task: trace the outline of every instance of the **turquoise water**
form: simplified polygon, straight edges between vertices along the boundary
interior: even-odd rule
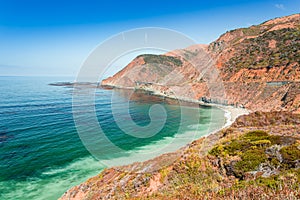
[[[122,164],[126,155],[126,163],[148,159],[163,152],[172,151],[181,147],[190,141],[222,126],[225,122],[223,110],[215,108],[194,106],[196,105],[181,104],[177,102],[140,93],[132,94],[128,91],[120,90],[109,90],[97,89],[95,100],[95,110],[98,122],[110,143],[97,149],[100,156],[91,154],[83,144],[77,131],[79,125],[74,122],[72,106],[72,99],[73,89],[69,87],[50,86],[49,83],[60,81],[72,81],[72,78],[34,77],[0,77],[0,191],[0,199],[58,199],[67,189],[84,181],[88,178],[99,173],[103,168],[115,164]],[[150,123],[149,110],[155,103],[163,106],[167,115],[166,123],[158,133],[148,138],[140,138],[129,135],[118,127],[115,118],[122,118],[128,125],[128,130],[135,131],[126,115],[126,103],[128,103],[130,116],[136,125],[145,126]],[[95,127],[89,127],[83,130],[93,134],[97,134]],[[112,145],[122,150],[118,153],[111,151]],[[200,121],[196,118],[195,113],[200,115]],[[115,99],[112,103],[112,95]],[[185,111],[181,111],[183,106]],[[112,105],[114,108],[112,113]]]

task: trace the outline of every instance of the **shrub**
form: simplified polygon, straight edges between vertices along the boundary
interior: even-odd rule
[[[290,164],[295,161],[298,160],[300,160],[300,151],[297,146],[296,144],[288,146],[282,148],[280,151],[281,154],[284,162],[288,164]]]
[[[268,137],[268,135],[265,131],[259,130],[254,130],[256,131],[251,131],[245,134],[244,138],[247,139],[251,140],[252,141],[260,140],[264,138]]]
[[[234,167],[234,169],[237,175],[238,175],[241,177],[246,172],[252,171],[256,169],[259,165],[260,164],[266,161],[267,158],[263,150],[259,149],[252,149],[247,151],[241,156],[241,160],[236,163]]]
[[[271,141],[266,139],[262,140],[259,140],[251,142],[251,144],[262,147],[265,146],[269,146],[271,143]]]

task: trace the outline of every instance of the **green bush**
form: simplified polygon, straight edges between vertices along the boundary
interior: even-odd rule
[[[295,161],[300,159],[300,151],[299,147],[295,144],[295,138],[284,136],[269,135],[268,133],[262,130],[256,130],[254,131],[250,131],[236,139],[227,140],[213,147],[209,153],[211,155],[222,158],[232,169],[231,173],[232,173],[239,178],[243,178],[246,172],[256,170],[258,166],[262,163],[270,163],[272,166],[277,167],[282,169],[293,168],[295,167]],[[267,148],[271,147],[273,145],[281,145],[285,146],[280,151],[284,162],[282,163],[275,157],[266,153]]]
[[[235,171],[237,175],[241,176],[246,172],[252,171],[256,169],[259,165],[260,164],[266,161],[267,158],[263,150],[259,149],[252,149],[247,151],[241,156],[241,160],[237,162],[234,166]]]
[[[266,186],[272,189],[279,189],[282,184],[283,186],[282,180],[280,180],[278,176],[272,176],[267,178],[261,177],[260,177],[255,181],[259,184],[258,185],[262,186]]]
[[[297,160],[300,160],[300,151],[297,146],[297,145],[294,144],[294,145],[287,146],[282,148],[280,151],[280,152],[285,163],[289,163],[293,162]]]
[[[260,140],[269,136],[268,133],[264,132],[266,131],[258,130],[254,130],[256,131],[251,131],[245,134],[244,137],[244,138],[248,139],[252,141]]]
[[[253,145],[262,147],[265,146],[269,146],[271,143],[271,141],[266,139],[262,140],[259,140],[251,142],[252,145],[253,143]]]

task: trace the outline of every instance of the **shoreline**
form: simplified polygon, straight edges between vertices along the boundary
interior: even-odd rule
[[[242,115],[248,114],[251,112],[250,111],[244,108],[236,108],[232,106],[218,105],[219,104],[207,103],[201,102],[193,99],[183,98],[175,98],[178,100],[186,102],[198,104],[198,105],[216,107],[224,111],[225,122],[221,128],[212,131],[198,138],[195,138],[190,142],[186,144],[182,147],[173,152],[174,151],[170,152],[169,153],[173,153],[183,148],[187,147],[192,143],[202,138],[206,138],[232,125],[236,119],[237,118]],[[152,92],[151,95],[168,98],[171,99],[176,99],[166,95],[155,93],[152,91],[143,90],[143,91],[148,92]],[[58,199],[63,199],[64,196],[68,194],[68,192],[72,190],[74,188],[84,183],[86,182],[83,182],[79,184],[79,185],[70,187],[65,193],[61,195],[62,196]],[[132,90],[132,88],[124,88],[114,87],[110,89],[127,89]],[[169,152],[165,152],[160,155],[156,156],[149,160],[152,160],[156,158],[165,154]],[[140,161],[143,163],[143,162],[147,162],[148,160],[144,161]],[[87,180],[91,178],[93,177],[87,177]],[[102,170],[98,172],[100,173],[104,170]],[[136,162],[134,160],[132,164]]]
[[[225,116],[226,120],[227,119],[225,124],[224,125],[221,129],[226,128],[232,125],[238,117],[243,115],[247,115],[251,113],[250,111],[244,108],[236,108],[231,106],[227,106],[215,105],[217,107],[225,111],[224,117]]]
[[[214,106],[224,111],[224,116],[226,120],[225,124],[220,128],[212,131],[208,133],[207,134],[200,137],[201,138],[197,138],[191,142],[196,141],[202,138],[205,138],[231,126],[239,116],[246,115],[250,114],[251,112],[249,110],[242,108],[237,108],[230,106],[212,105],[206,105],[209,106]],[[190,143],[187,144],[187,145],[188,146]]]
[[[239,116],[251,114],[251,111],[245,108],[230,106],[232,105],[225,105],[213,103],[206,103],[202,101],[197,100],[184,97],[169,96],[169,95],[156,91],[137,88],[125,87],[121,87],[105,85],[101,85],[99,86],[103,89],[107,89],[114,90],[112,89],[122,90],[131,90],[144,92],[154,96],[161,97],[174,100],[182,101],[187,103],[191,103],[203,106],[215,107],[220,109],[224,111],[225,122],[222,127],[216,129],[198,138],[194,138],[193,141],[190,142],[185,145],[185,147],[192,143],[193,142],[202,138],[205,138],[231,126]],[[161,155],[168,153],[166,152]]]
[[[199,105],[206,106],[216,107],[223,110],[225,112],[224,115],[226,119],[224,126],[218,130],[228,127],[233,123],[234,123],[235,119],[242,115],[249,114],[251,113],[251,111],[245,108],[231,106],[229,105],[225,105],[213,103],[205,103],[205,102],[189,98],[183,97],[172,96],[162,93],[158,91],[148,90],[140,88],[128,87],[115,86],[107,85],[101,85],[99,86],[103,89],[110,89],[129,90],[135,90],[139,91],[148,92],[155,96],[178,100],[181,101],[189,103],[194,103]],[[208,135],[212,134],[213,133],[209,133]]]

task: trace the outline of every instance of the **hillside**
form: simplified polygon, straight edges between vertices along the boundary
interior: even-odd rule
[[[121,71],[113,76],[102,81],[102,86],[109,86],[125,88],[133,88],[151,91],[156,94],[176,98],[198,100],[204,100],[208,102],[219,103],[245,107],[253,111],[259,110],[268,111],[284,110],[295,112],[300,112],[300,56],[300,14],[295,14],[290,16],[274,19],[255,26],[233,30],[226,33],[221,36],[215,41],[208,45],[197,45],[180,50],[173,51],[163,55],[141,55],[136,58]]]
[[[300,139],[299,135],[300,129],[300,115],[282,112],[275,112],[267,113],[257,112],[249,115],[239,117],[231,127],[196,141],[184,148],[170,154],[166,154],[142,163],[135,163],[131,165],[106,169],[100,174],[69,190],[61,199],[164,199],[279,199],[300,199]],[[174,163],[167,162],[175,159]]]

